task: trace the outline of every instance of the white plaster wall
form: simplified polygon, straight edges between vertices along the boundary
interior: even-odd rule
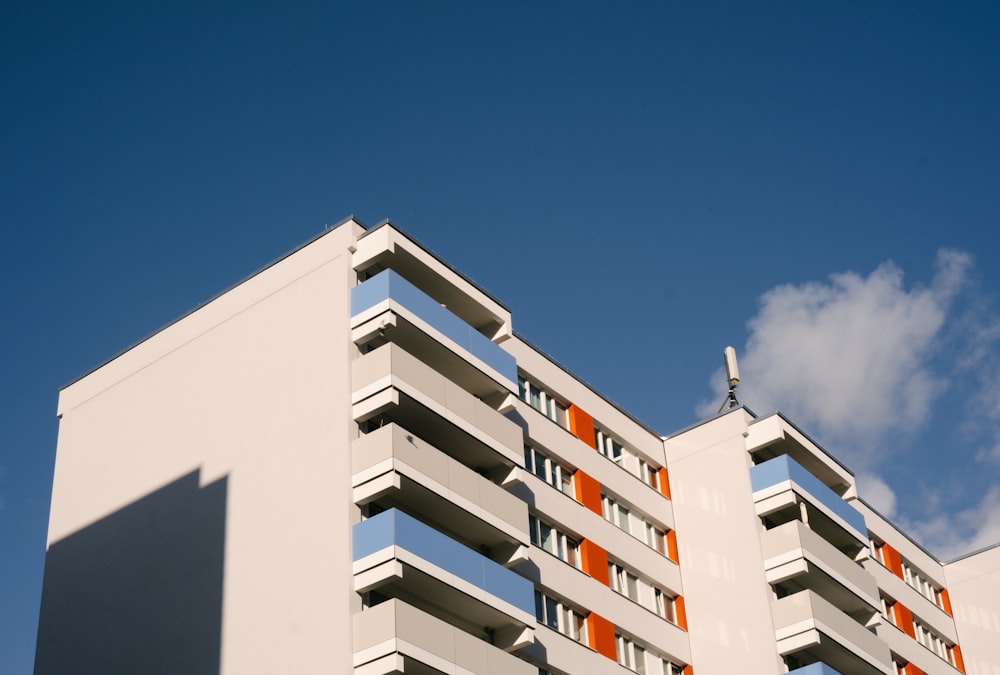
[[[956,625],[968,675],[1000,675],[1000,545],[945,565],[944,570],[948,585]]]
[[[350,608],[357,600],[351,589],[350,526],[356,517],[350,491],[350,445],[355,428],[350,419],[349,287],[354,279],[348,249],[361,228],[349,222],[280,261],[64,390],[60,398],[60,427],[48,541],[50,545],[198,468],[202,485],[226,477],[227,488],[220,672],[228,674],[348,672],[351,666]],[[163,555],[185,556],[181,549]]]
[[[666,439],[665,449],[670,477],[684,596],[686,603],[692,662],[699,673],[752,673],[759,675],[782,672],[777,651],[771,608],[771,591],[764,575],[759,518],[755,515],[744,434],[749,417],[739,409]]]

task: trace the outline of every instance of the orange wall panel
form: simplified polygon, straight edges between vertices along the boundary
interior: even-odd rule
[[[693,675],[693,667],[692,665],[688,665],[684,667],[682,675]]]
[[[892,610],[896,626],[913,638],[916,638],[912,615],[912,612],[900,602],[896,602],[892,607]]]
[[[581,563],[583,571],[606,586],[610,585],[607,553],[604,549],[593,542],[585,539],[580,544]]]
[[[658,471],[659,488],[661,492],[667,499],[671,499],[671,495],[669,481],[669,475],[667,470],[665,467],[661,467]]]
[[[887,544],[883,544],[881,550],[886,567],[892,571],[897,576],[902,579],[904,578],[900,555],[894,548]]]
[[[579,470],[574,473],[574,483],[577,501],[593,512],[602,515],[601,491],[601,485],[596,479],[582,471]]]
[[[570,404],[567,411],[569,423],[569,430],[576,436],[591,447],[596,449],[596,441],[593,417],[574,404]]]
[[[960,647],[959,645],[954,645],[951,649],[952,656],[955,664],[956,668],[963,673],[966,673],[966,671]]]
[[[666,534],[667,542],[667,552],[670,559],[676,563],[679,563],[679,557],[677,539],[675,530],[668,530]]]
[[[617,662],[617,653],[614,626],[612,622],[595,613],[591,612],[586,619],[589,643],[591,648],[612,660]]]
[[[685,603],[683,596],[677,596],[674,601],[674,612],[677,625],[683,629],[687,630],[688,626],[687,621]]]
[[[904,668],[905,675],[924,675],[923,671],[918,668],[911,663],[908,663]]]

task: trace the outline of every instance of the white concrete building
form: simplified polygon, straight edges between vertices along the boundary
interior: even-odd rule
[[[865,504],[850,472],[780,414],[758,417],[740,406],[668,437],[651,430],[598,394],[512,331],[511,311],[388,222],[369,230],[349,219],[63,389],[35,673],[60,673],[296,673],[507,675],[836,674],[1000,675],[1000,547],[944,565]]]

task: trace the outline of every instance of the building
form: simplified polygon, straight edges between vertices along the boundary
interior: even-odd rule
[[[368,230],[350,218],[63,389],[35,673],[307,673],[505,675],[677,675],[734,673],[820,675],[1000,673],[1000,547],[944,565],[863,502],[850,472],[778,412],[761,418],[740,406],[667,437],[645,427],[512,331],[511,311],[389,222]]]

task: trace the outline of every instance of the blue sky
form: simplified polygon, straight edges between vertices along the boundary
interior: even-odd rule
[[[760,414],[779,407],[863,475],[872,498],[944,556],[1000,538],[1000,269],[995,263],[1000,215],[1000,8],[994,3],[568,3],[195,3],[39,2],[0,6],[0,300],[6,323],[0,345],[0,669],[4,673],[31,672],[57,426],[55,407],[59,387],[352,212],[369,225],[389,217],[512,307],[515,329],[658,431],[680,430],[718,403],[722,347],[733,343],[742,355],[741,400]]]

